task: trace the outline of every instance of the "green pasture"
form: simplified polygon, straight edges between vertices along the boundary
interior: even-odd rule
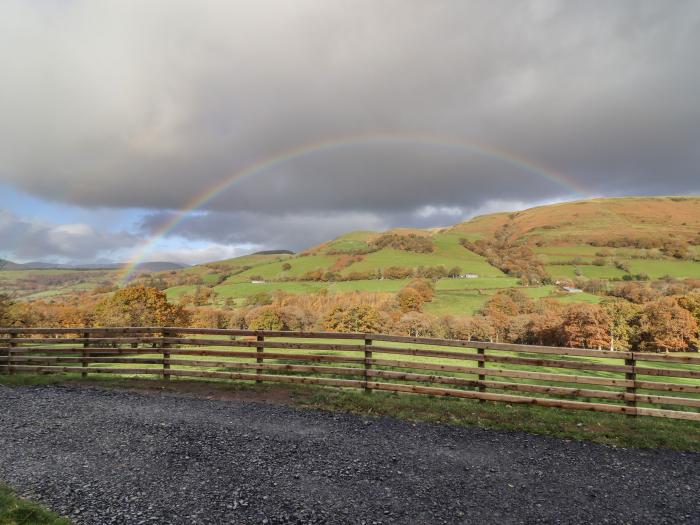
[[[287,278],[299,278],[305,273],[319,269],[328,270],[336,260],[338,256],[316,255],[309,255],[311,256],[297,257],[282,261],[271,262],[259,265],[229,278],[226,283],[249,281],[254,276],[259,276],[266,280],[277,280]],[[290,270],[284,271],[282,267],[286,261],[292,266]]]
[[[241,283],[225,284],[217,286],[213,289],[218,295],[219,298],[246,298],[262,292],[273,293],[277,291],[288,293],[300,294],[307,293],[314,293],[326,287],[326,283],[312,282],[268,282],[262,283],[240,282]]]
[[[490,295],[481,293],[477,290],[465,291],[459,291],[447,290],[438,292],[430,303],[425,304],[424,309],[426,312],[434,315],[474,315],[484,306]]]
[[[669,276],[677,278],[700,278],[700,262],[681,260],[655,260],[633,259],[628,262],[632,274],[646,273],[651,279],[657,279],[665,276]]]
[[[576,279],[576,269],[580,270],[582,276],[593,279],[611,279],[622,278],[627,273],[613,266],[608,265],[604,266],[584,265],[577,266],[568,264],[564,265],[550,264],[545,266],[545,270],[553,279],[562,278]]]

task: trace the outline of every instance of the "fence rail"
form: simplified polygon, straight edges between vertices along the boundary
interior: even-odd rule
[[[339,387],[441,396],[623,414],[631,416],[642,415],[700,421],[700,356],[553,347],[359,333],[260,331],[170,327],[124,328],[0,328],[0,373],[79,373],[86,378],[88,374],[149,375],[166,379],[185,378],[311,384]]]

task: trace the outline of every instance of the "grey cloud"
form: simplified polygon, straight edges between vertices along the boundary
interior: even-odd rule
[[[50,259],[61,262],[84,262],[102,259],[118,250],[134,246],[139,238],[126,232],[116,233],[99,232],[85,223],[64,224],[53,224],[32,220],[23,219],[9,212],[0,210],[0,254],[5,257],[22,261],[35,258]]]
[[[0,7],[0,61],[5,67],[0,90],[0,179],[47,199],[89,206],[139,207],[157,210],[177,209],[246,166],[290,148],[347,135],[380,133],[442,135],[488,144],[517,154],[562,173],[593,194],[691,193],[700,191],[697,173],[700,162],[700,70],[696,66],[700,37],[700,4],[693,1],[636,0],[576,2],[498,0],[417,2],[358,0],[350,4],[336,0],[230,2],[177,0],[89,2],[28,2],[14,0]],[[316,152],[242,179],[204,206],[215,213],[203,221],[193,218],[182,232],[204,221],[222,233],[227,212],[246,219],[228,225],[231,242],[244,237],[284,244],[285,239],[259,225],[284,225],[295,245],[295,230],[319,239],[342,226],[391,225],[398,218],[416,222],[418,208],[471,210],[495,199],[527,202],[576,196],[574,190],[497,158],[420,141],[395,144],[380,141]],[[434,214],[422,221],[431,226],[445,219]]]
[[[424,228],[437,226],[449,226],[476,215],[501,211],[510,211],[524,208],[526,203],[514,201],[490,201],[477,208],[447,207],[426,206],[409,211],[376,214],[369,212],[305,212],[280,216],[245,211],[232,213],[216,212],[199,213],[180,221],[169,234],[191,241],[208,241],[215,244],[220,253],[227,251],[222,247],[227,246],[238,253],[269,249],[288,249],[300,251],[348,232],[359,230],[381,231],[396,227],[409,227]],[[148,214],[139,226],[145,237],[160,231],[162,225],[170,222],[175,217],[171,211]],[[177,260],[196,260],[183,254]],[[197,260],[207,260],[198,256]]]

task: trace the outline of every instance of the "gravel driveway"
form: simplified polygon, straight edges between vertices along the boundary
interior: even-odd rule
[[[403,422],[386,418],[376,420],[255,402],[211,400],[168,394],[156,394],[74,386],[0,387],[0,479],[81,524],[129,523],[546,523],[700,523],[700,454],[622,449],[520,433]]]

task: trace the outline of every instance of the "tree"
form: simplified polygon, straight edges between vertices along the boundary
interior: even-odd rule
[[[13,304],[11,298],[8,294],[0,294],[0,326],[7,326],[11,325],[11,308]]]
[[[606,299],[601,304],[602,308],[608,316],[610,320],[609,332],[610,334],[610,350],[626,350],[630,349],[637,335],[637,321],[640,311],[639,306],[622,299]]]
[[[433,299],[434,293],[434,287],[432,283],[424,279],[417,278],[410,281],[406,288],[411,288],[417,291],[422,297],[424,302],[429,302]]]
[[[678,298],[678,304],[683,308],[691,313],[695,319],[700,326],[700,290],[696,290],[689,294],[682,296]]]
[[[286,262],[282,264],[282,270],[285,271],[289,271],[292,267],[290,263]]]
[[[260,291],[250,296],[245,299],[245,306],[253,307],[269,305],[273,303],[273,299],[271,294],[267,291]]]
[[[285,329],[285,323],[279,311],[273,306],[262,306],[251,311],[246,318],[247,324],[250,330],[273,330],[277,331]]]
[[[414,337],[422,337],[435,335],[433,332],[435,321],[434,317],[415,311],[414,311],[403,314],[396,324],[396,330],[402,335],[406,335]]]
[[[679,305],[675,298],[664,298],[657,301],[646,304],[643,309],[639,322],[639,348],[644,351],[682,351],[687,350],[697,344],[698,323],[690,312]]]
[[[520,309],[517,303],[508,295],[502,292],[499,292],[488,299],[483,309],[484,315],[491,316],[514,316],[520,314]]]
[[[561,329],[562,341],[565,346],[589,348],[595,348],[608,347],[610,343],[609,326],[610,328],[610,319],[606,312],[598,306],[584,303],[570,305],[564,312],[562,319]]]
[[[398,305],[402,312],[421,312],[424,301],[423,297],[416,289],[407,286],[398,292],[397,297]]]
[[[182,307],[169,303],[165,294],[154,288],[139,285],[126,287],[117,291],[110,297],[98,304],[95,310],[97,324],[104,326],[182,326],[187,324],[189,320],[189,315]]]
[[[385,269],[382,276],[386,279],[404,279],[410,277],[413,273],[412,269],[395,266],[392,266]]]
[[[371,306],[363,305],[358,305],[347,308],[341,307],[336,307],[331,310],[324,320],[324,326],[326,330],[337,332],[381,332],[385,324],[381,314],[377,309]]]
[[[190,326],[198,328],[226,328],[228,320],[224,313],[224,311],[212,308],[197,308],[191,313]]]
[[[457,278],[462,274],[462,270],[459,266],[455,266],[448,270],[448,277],[453,278]]]
[[[476,316],[470,318],[465,327],[464,339],[476,341],[493,341],[496,336],[496,331],[491,321],[488,317]]]

